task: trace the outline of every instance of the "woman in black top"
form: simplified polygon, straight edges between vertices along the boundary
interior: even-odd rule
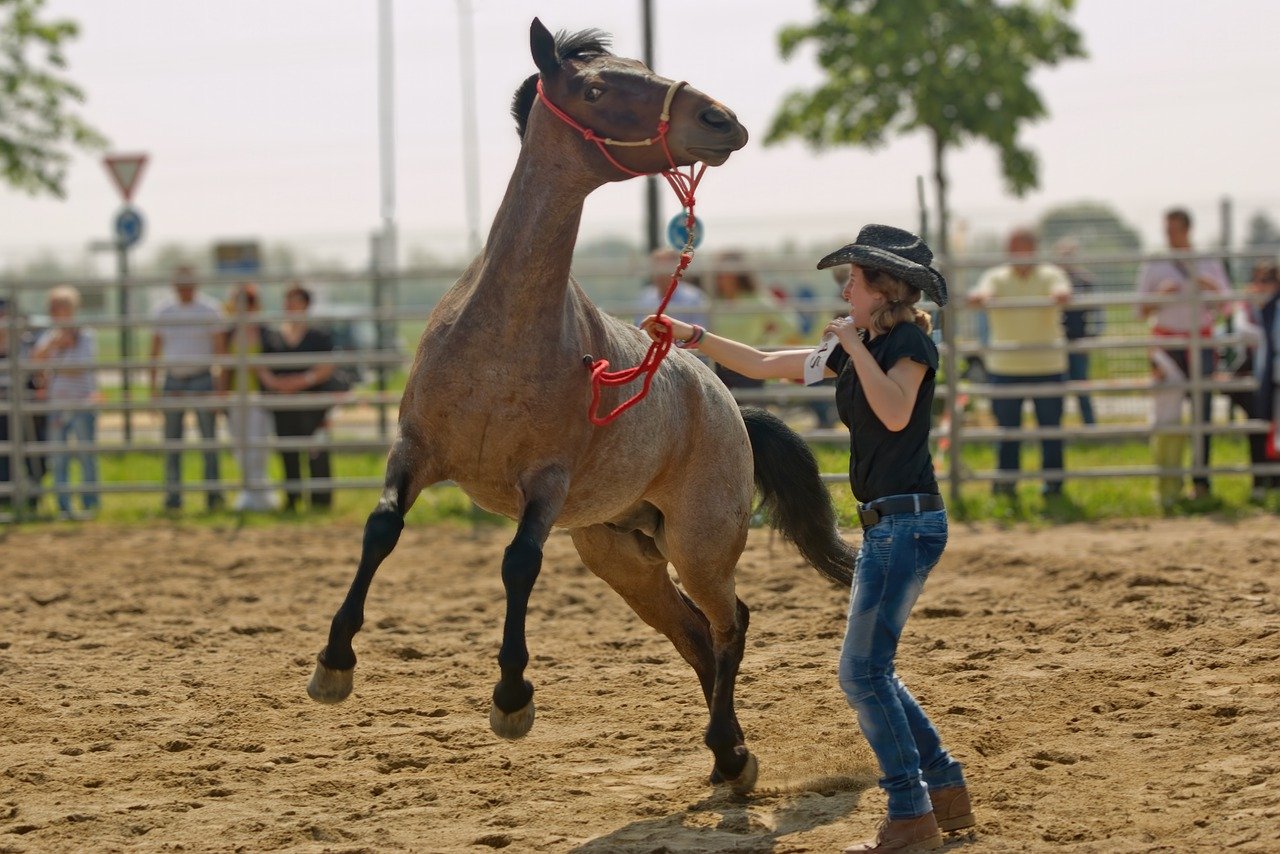
[[[841,294],[850,306],[849,316],[830,321],[818,349],[765,352],[680,321],[669,321],[678,347],[702,349],[713,360],[745,375],[762,379],[804,379],[807,383],[835,375],[837,413],[851,431],[850,478],[864,532],[856,568],[839,668],[840,684],[882,769],[880,784],[888,796],[888,816],[875,839],[847,851],[926,851],[942,845],[941,832],[975,824],[960,764],[942,747],[938,733],[894,670],[894,657],[903,627],[928,575],[941,556],[947,540],[947,521],[927,444],[939,353],[930,337],[930,316],[914,306],[925,294],[939,307],[947,301],[946,282],[932,266],[932,253],[919,237],[895,228],[871,224],[860,231],[857,241],[821,259],[819,269],[849,263],[851,272]],[[662,333],[652,315],[642,325],[655,340]]]
[[[285,294],[285,310],[291,317],[277,330],[268,330],[263,336],[263,352],[284,354],[325,353],[334,350],[332,339],[328,332],[308,325],[306,313],[312,301],[311,292],[296,283]],[[259,377],[266,391],[287,395],[323,392],[336,367],[330,363],[312,366],[300,365],[282,365],[271,369],[259,368]],[[326,407],[315,409],[281,408],[273,410],[276,435],[282,438],[310,437],[314,435],[326,421],[328,411]],[[295,510],[301,499],[302,472],[300,450],[281,450],[286,480],[287,510]],[[310,478],[331,479],[330,453],[324,446],[316,445],[307,451]],[[332,504],[332,491],[326,487],[311,490],[311,509],[329,509]]]

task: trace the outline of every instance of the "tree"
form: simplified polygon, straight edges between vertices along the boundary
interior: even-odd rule
[[[1280,229],[1272,219],[1264,211],[1258,211],[1249,219],[1247,236],[1244,245],[1249,248],[1280,248]]]
[[[946,152],[973,138],[984,139],[997,147],[1009,191],[1019,196],[1038,185],[1038,162],[1034,153],[1018,144],[1019,125],[1045,117],[1047,110],[1028,80],[1034,67],[1085,55],[1080,33],[1066,20],[1075,0],[1015,0],[818,0],[819,18],[811,24],[785,27],[778,38],[783,59],[790,59],[802,45],[812,43],[827,81],[811,92],[788,93],[766,136],[766,145],[797,136],[817,150],[839,145],[881,146],[890,134],[924,130],[930,139],[939,212],[937,248],[946,255],[948,227]]]
[[[1087,252],[1116,254],[1141,250],[1141,238],[1138,230],[1124,221],[1109,205],[1098,202],[1084,201],[1070,204],[1055,206],[1044,214],[1039,223],[1039,230],[1042,244],[1048,249],[1064,237],[1074,237]]]
[[[101,148],[107,141],[67,107],[68,102],[84,102],[84,92],[61,74],[67,66],[63,46],[78,35],[78,26],[70,20],[44,20],[40,17],[45,0],[0,0],[0,174],[9,185],[34,195],[47,193],[60,198],[65,196],[65,178],[70,156],[68,147]]]
[[[1136,256],[1141,248],[1141,237],[1138,229],[1124,221],[1109,205],[1098,202],[1083,201],[1050,208],[1039,221],[1041,245],[1045,252],[1052,252],[1056,244],[1063,238],[1070,237],[1077,241],[1084,255]],[[1120,291],[1132,289],[1139,266],[1136,259],[1131,261],[1093,265],[1091,272],[1099,289],[1103,291]]]

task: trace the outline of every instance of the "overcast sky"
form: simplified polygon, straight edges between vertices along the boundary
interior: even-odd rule
[[[379,222],[377,106],[377,2],[367,0],[48,0],[49,14],[78,20],[83,32],[69,52],[71,76],[87,90],[86,118],[110,138],[112,151],[145,151],[152,157],[134,200],[148,222],[144,249],[170,240],[201,244],[236,236],[295,242],[319,253],[357,255]],[[1041,188],[1020,202],[1005,194],[994,150],[976,142],[950,159],[953,207],[973,231],[992,231],[1035,218],[1053,204],[1089,199],[1109,201],[1154,241],[1161,210],[1173,203],[1189,204],[1199,216],[1202,243],[1216,237],[1219,199],[1229,195],[1235,202],[1237,236],[1253,211],[1280,213],[1280,101],[1277,80],[1280,4],[1273,0],[1080,0],[1074,17],[1091,56],[1036,74],[1051,117],[1023,134],[1041,158]],[[764,148],[763,133],[786,91],[817,82],[820,73],[807,55],[784,64],[777,55],[777,30],[814,14],[809,0],[655,0],[657,72],[692,83],[732,107],[755,136],[749,146],[705,178],[698,199],[711,247],[772,246],[787,238],[806,244],[851,237],[866,220],[915,224],[916,175],[929,174],[929,155],[922,137],[899,138],[878,152],[850,149],[817,156],[796,142]],[[449,0],[396,0],[395,25],[397,216],[405,252],[417,244],[441,254],[462,253],[466,243],[457,3]],[[482,229],[486,229],[505,188],[519,145],[507,112],[512,91],[531,71],[527,26],[536,14],[553,30],[597,27],[613,33],[617,54],[641,54],[639,0],[473,0],[477,47]],[[65,201],[37,200],[0,188],[0,264],[44,247],[82,255],[89,240],[106,237],[120,201],[97,156],[76,156]],[[583,235],[642,234],[640,181],[600,189],[587,203]],[[664,194],[664,220],[678,209]]]

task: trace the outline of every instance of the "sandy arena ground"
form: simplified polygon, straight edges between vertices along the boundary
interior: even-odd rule
[[[566,534],[552,535],[528,623],[538,720],[526,740],[504,743],[489,732],[487,717],[504,609],[498,562],[511,530],[409,529],[375,581],[357,651],[356,693],[343,705],[327,708],[308,700],[303,687],[356,563],[361,532],[345,525],[223,531],[179,525],[115,529],[92,524],[0,532],[0,851],[392,851],[777,852],[830,851],[872,832],[885,807],[867,751],[833,674],[845,614],[842,597],[765,532],[755,532],[740,567],[740,594],[754,611],[737,708],[761,767],[760,792],[745,800],[705,784],[711,756],[700,744],[705,713],[694,677],[671,649],[579,564]],[[946,846],[967,851],[1280,851],[1280,523],[1271,515],[1231,523],[1197,519],[1014,530],[954,525],[949,549],[908,625],[899,666],[969,773],[980,825]]]

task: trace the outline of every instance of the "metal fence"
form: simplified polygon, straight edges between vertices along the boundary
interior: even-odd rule
[[[48,481],[30,477],[30,462],[69,452],[157,459],[180,452],[307,451],[322,445],[338,457],[356,453],[380,453],[388,447],[404,369],[433,302],[460,270],[407,270],[392,276],[309,276],[308,284],[324,296],[310,312],[317,323],[356,325],[366,331],[346,347],[327,354],[282,355],[235,352],[199,364],[222,371],[333,364],[361,371],[364,381],[348,392],[284,396],[263,394],[243,383],[230,392],[178,399],[149,396],[140,380],[151,372],[193,366],[173,359],[151,360],[143,343],[159,323],[150,312],[123,314],[113,310],[111,295],[134,294],[116,303],[139,307],[168,291],[167,282],[142,280],[130,282],[75,281],[95,310],[85,312],[75,325],[96,330],[100,346],[96,368],[105,394],[91,406],[100,424],[97,439],[90,447],[62,445],[40,435],[39,421],[62,406],[19,391],[45,366],[20,353],[20,342],[50,325],[36,317],[53,282],[0,281],[9,309],[0,332],[7,337],[9,357],[0,360],[7,388],[0,412],[9,430],[0,439],[0,457],[8,460],[9,479],[0,483],[0,501],[19,519],[55,490]],[[1063,472],[971,470],[961,462],[965,447],[1008,439],[1107,443],[1145,441],[1151,434],[1147,405],[1155,386],[1147,369],[1146,350],[1170,342],[1152,336],[1135,311],[1139,301],[1132,287],[1077,296],[1069,307],[1096,309],[1108,319],[1100,334],[1062,344],[1069,353],[1090,353],[1095,367],[1087,380],[1010,388],[964,378],[959,368],[966,359],[998,349],[977,340],[974,312],[966,307],[962,296],[982,270],[1007,259],[991,257],[953,260],[943,265],[954,299],[934,316],[941,321],[940,349],[944,366],[936,391],[940,409],[933,433],[936,449],[945,449],[939,475],[954,501],[963,483],[1060,476],[1064,479],[1265,473],[1280,474],[1280,465],[1207,464],[1200,454],[1200,437],[1265,432],[1266,421],[1234,419],[1219,406],[1204,419],[1200,410],[1202,393],[1221,395],[1253,389],[1253,379],[1205,374],[1195,358],[1183,387],[1189,394],[1192,415],[1179,430],[1190,439],[1192,459],[1180,470],[1162,470],[1153,465],[1068,466]],[[161,425],[163,411],[206,409],[241,417],[250,407],[332,409],[326,430],[314,437],[252,439],[223,425],[214,441],[164,440]],[[987,423],[983,407],[999,397],[1060,396],[1070,399],[1079,394],[1097,395],[1103,415],[1096,424],[1004,430]],[[733,392],[740,402],[778,406],[811,443],[848,445],[848,430],[814,425],[809,408],[832,401],[832,389],[779,382]],[[825,270],[810,291],[832,296],[782,302],[774,310],[805,315],[810,329],[845,306]],[[737,261],[762,278],[815,281],[811,259],[774,256]],[[158,478],[68,485],[70,494],[162,493],[168,487]],[[641,283],[648,279],[647,261],[629,265],[577,266],[576,275],[590,294],[595,276]],[[381,487],[381,477],[338,477],[273,484],[288,489],[365,489]],[[290,278],[258,277],[266,308],[253,321],[271,325],[287,319],[275,306]],[[1200,254],[1086,257],[1076,262],[1092,269],[1135,269],[1140,260],[1198,258]],[[1225,330],[1206,340],[1194,329],[1185,345],[1191,350],[1245,346],[1240,334]],[[181,491],[195,493],[254,487],[242,472],[219,482],[183,481]],[[601,298],[602,308],[628,320],[646,313],[635,301]],[[759,306],[740,308],[712,301],[706,310],[712,329],[726,314],[760,312]],[[1223,305],[1244,297],[1240,291],[1228,298],[1191,294],[1192,316],[1202,302]],[[991,302],[990,309],[1046,306],[1044,299]],[[215,294],[231,289],[237,279],[212,279],[204,289]],[[242,314],[211,323],[230,331],[249,321]],[[844,482],[846,472],[824,473],[829,482]],[[1176,297],[1151,297],[1148,304],[1175,303]],[[1241,253],[1231,257],[1238,265],[1255,257]],[[705,281],[717,271],[703,267]]]

